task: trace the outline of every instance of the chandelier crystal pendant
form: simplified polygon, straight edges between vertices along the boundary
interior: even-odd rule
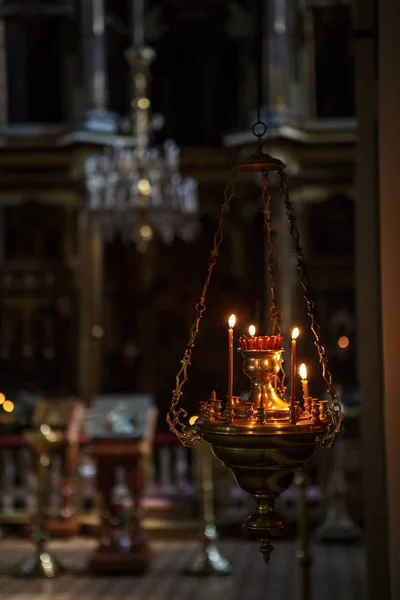
[[[343,415],[328,366],[328,361],[315,314],[315,309],[292,205],[284,172],[285,164],[263,152],[261,139],[268,128],[259,120],[252,128],[258,140],[256,152],[235,166],[233,175],[225,190],[225,200],[221,208],[219,224],[210,255],[207,274],[187,344],[176,379],[176,385],[167,419],[170,428],[185,446],[190,446],[200,438],[209,444],[214,455],[232,471],[239,486],[253,497],[257,504],[257,511],[246,520],[245,528],[249,536],[261,541],[260,549],[267,563],[273,547],[270,541],[283,535],[286,528],[284,517],[274,510],[274,500],[291,484],[295,471],[307,463],[319,446],[329,448],[341,429]],[[191,360],[195,341],[206,306],[206,297],[211,277],[223,239],[223,228],[234,197],[234,180],[243,171],[259,173],[261,178],[265,236],[268,256],[267,265],[271,287],[271,308],[272,331],[270,335],[256,335],[254,326],[250,326],[249,334],[239,338],[239,351],[243,358],[243,370],[250,381],[250,389],[243,399],[233,395],[233,335],[235,323],[234,314],[229,319],[229,348],[228,391],[225,403],[212,391],[210,400],[201,401],[200,414],[193,426],[187,423],[187,411],[179,405]],[[270,189],[273,183],[278,186],[289,225],[289,232],[292,238],[306,310],[330,400],[322,400],[310,396],[306,365],[302,365],[298,371],[296,354],[297,338],[301,333],[296,326],[291,333],[291,365],[290,392],[286,395],[283,353],[284,337],[281,332],[280,313],[276,293],[275,276],[277,260],[274,245]],[[296,397],[296,380],[301,377],[303,398]]]
[[[199,209],[197,181],[190,177],[182,177],[180,170],[180,149],[173,140],[167,140],[164,144],[163,152],[149,145],[151,124],[150,119],[150,101],[148,97],[150,66],[155,54],[151,48],[143,47],[127,51],[127,58],[130,64],[134,93],[132,104],[132,121],[133,129],[131,138],[120,138],[111,146],[106,146],[102,154],[94,154],[88,157],[85,164],[85,181],[87,193],[87,207],[93,218],[98,220],[106,237],[111,238],[117,231],[128,241],[133,240],[139,251],[144,251],[155,234],[166,244],[171,244],[176,236],[189,243],[196,237],[199,229]]]

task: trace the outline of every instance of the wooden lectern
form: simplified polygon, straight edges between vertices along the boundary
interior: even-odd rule
[[[143,573],[149,568],[151,556],[150,548],[142,524],[142,495],[148,479],[152,447],[157,417],[157,410],[149,396],[132,394],[124,396],[105,396],[99,397],[94,408],[89,415],[89,433],[92,438],[91,452],[97,463],[97,487],[100,498],[101,525],[98,546],[89,560],[89,569],[95,573]],[[126,474],[124,483],[117,481],[117,473],[122,467]]]

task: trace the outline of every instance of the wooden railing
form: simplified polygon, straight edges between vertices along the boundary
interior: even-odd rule
[[[177,531],[182,523],[188,526],[189,521],[195,526],[199,519],[200,483],[197,476],[196,459],[196,450],[185,449],[171,433],[160,433],[155,436],[149,479],[144,498],[147,525],[156,529],[162,526],[176,527]],[[7,436],[0,438],[0,527],[29,524],[36,510],[37,479],[33,457],[22,436]],[[61,457],[55,453],[50,464],[49,507],[49,519],[62,520],[71,517],[70,510],[71,502],[65,502],[66,498],[73,496],[78,530],[98,523],[99,498],[96,488],[96,463],[90,452],[90,438],[82,438],[80,446],[73,489],[65,489]],[[237,486],[228,470],[215,460],[214,465],[214,482],[216,510],[219,523],[241,523],[253,508],[253,503]],[[323,521],[326,508],[318,475],[316,480],[308,487],[307,494],[310,505],[310,519],[316,523]],[[278,508],[292,521],[296,521],[296,490],[293,486],[280,497]],[[120,498],[127,494],[124,471],[117,469],[114,493]],[[327,465],[322,465],[321,471],[326,472]]]
[[[180,444],[174,436],[168,433],[159,433],[155,438],[148,485],[145,491],[145,504],[149,515],[162,515],[164,520],[179,515],[183,518],[195,517],[198,512],[198,492],[200,484],[197,477],[195,454]],[[0,484],[2,492],[0,496],[0,525],[11,525],[28,523],[36,511],[37,479],[33,457],[22,436],[7,436],[0,439]],[[78,523],[83,524],[96,524],[99,501],[95,484],[96,476],[96,464],[90,453],[90,440],[82,437],[77,465],[74,490],[63,490],[63,473],[61,456],[53,454],[50,465],[48,513],[51,519],[66,518],[72,515],[65,514],[65,495],[73,494]],[[215,480],[216,504],[222,508],[239,507],[243,504],[243,496],[227,470],[215,463]],[[124,472],[117,469],[116,476],[115,493],[120,497],[126,493]]]

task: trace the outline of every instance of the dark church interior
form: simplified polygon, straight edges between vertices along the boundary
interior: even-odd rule
[[[398,366],[400,362],[400,238],[399,234],[400,78],[399,2],[386,0],[0,0],[0,600],[262,600],[400,600],[400,479]]]

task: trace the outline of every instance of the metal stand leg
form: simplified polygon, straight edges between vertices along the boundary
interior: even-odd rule
[[[339,436],[333,448],[333,464],[332,473],[328,485],[328,504],[326,518],[316,533],[316,538],[321,541],[330,542],[357,542],[362,536],[362,529],[351,518],[348,512],[346,501],[347,486],[345,475],[345,442],[343,437]]]
[[[49,537],[47,531],[46,522],[45,507],[47,503],[48,494],[47,481],[47,468],[51,462],[48,454],[41,452],[37,456],[38,464],[38,493],[37,512],[35,522],[36,530],[33,536],[33,540],[35,544],[35,550],[31,555],[21,561],[13,570],[13,574],[18,577],[32,578],[36,577],[43,578],[53,578],[63,573],[63,568],[56,559],[47,552],[46,547],[46,543]]]
[[[218,538],[218,534],[215,522],[214,497],[214,487],[212,467],[212,456],[208,445],[201,441],[198,445],[202,494],[203,541],[203,546],[199,553],[193,558],[185,569],[185,573],[189,575],[227,575],[232,573],[232,566],[226,558],[221,553],[216,544]]]
[[[299,543],[297,556],[301,571],[301,600],[311,600],[311,566],[312,560],[309,548],[308,518],[307,511],[306,480],[306,475],[303,470],[299,470],[296,474],[295,479],[295,483],[298,489],[297,503],[298,513],[298,539]]]

